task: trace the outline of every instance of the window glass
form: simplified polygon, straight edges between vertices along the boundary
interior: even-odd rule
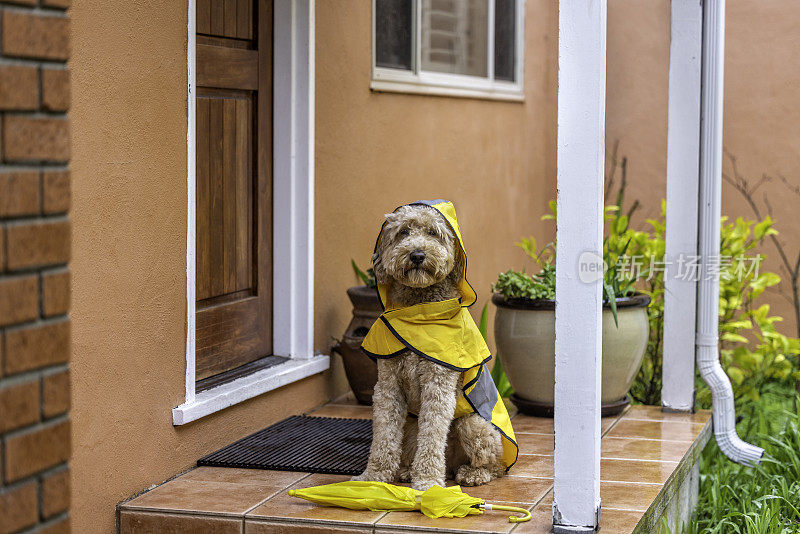
[[[516,8],[514,0],[496,0],[495,7],[495,35],[494,58],[494,76],[496,80],[515,81],[515,54],[516,32]]]
[[[488,0],[421,0],[421,66],[423,70],[447,73],[487,77]]]
[[[412,0],[379,0],[375,2],[376,54],[376,66],[383,67],[411,70],[412,66]]]

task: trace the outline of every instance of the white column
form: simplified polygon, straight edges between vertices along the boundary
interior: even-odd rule
[[[697,256],[700,133],[700,111],[703,7],[699,0],[671,0],[671,37],[670,46],[667,163],[667,194],[664,314],[662,407],[668,411],[692,411],[694,403],[695,349],[694,335],[696,316],[697,271],[691,267]]]
[[[273,200],[273,279],[273,354],[295,358],[310,358],[314,355],[313,336],[314,310],[314,132],[315,0],[279,0],[274,3],[273,120],[273,155],[274,161]]]
[[[702,274],[698,283],[696,351],[698,369],[712,392],[714,434],[721,451],[734,461],[749,465],[760,461],[764,450],[741,440],[736,433],[733,391],[728,377],[719,364],[718,338],[719,275],[718,271],[720,248],[721,186],[723,122],[724,38],[725,20],[725,0],[705,0],[704,4],[703,41],[702,104],[699,229],[699,253],[701,257]]]
[[[560,0],[559,5],[559,82],[558,90],[557,219],[555,381],[555,438],[553,518],[554,532],[593,532],[599,524],[600,494],[600,400],[601,386],[603,179],[605,132],[606,16],[606,1]]]

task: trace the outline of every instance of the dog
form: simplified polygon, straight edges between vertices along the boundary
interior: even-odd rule
[[[414,489],[425,490],[435,485],[445,487],[445,478],[454,478],[459,485],[470,486],[481,485],[504,475],[509,466],[503,457],[503,437],[498,427],[475,412],[453,419],[459,398],[464,401],[464,374],[409,349],[399,354],[377,358],[378,378],[373,397],[373,438],[366,470],[352,480],[388,482],[410,482]],[[394,308],[406,308],[425,303],[434,303],[462,298],[465,281],[466,256],[458,234],[441,212],[424,204],[404,205],[387,215],[372,258],[377,284],[386,288],[386,297]],[[460,301],[455,302],[460,311]]]

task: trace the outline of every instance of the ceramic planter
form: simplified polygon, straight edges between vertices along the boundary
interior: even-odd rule
[[[508,299],[496,293],[491,300],[498,307],[494,325],[494,330],[498,356],[515,392],[511,399],[523,413],[541,416],[552,416],[554,392],[554,380],[555,302],[550,300]],[[610,306],[604,305],[602,332],[602,386],[601,399],[604,415],[618,414],[629,402],[628,391],[639,369],[647,345],[649,330],[647,307],[650,301],[649,296],[638,294],[628,298],[618,298],[616,302],[619,327],[615,325]]]
[[[340,354],[349,384],[358,402],[362,404],[371,405],[374,387],[377,381],[377,365],[361,350],[361,343],[372,325],[382,312],[377,290],[365,285],[348,288],[347,293],[353,306],[353,316],[340,342],[335,345],[332,350]]]

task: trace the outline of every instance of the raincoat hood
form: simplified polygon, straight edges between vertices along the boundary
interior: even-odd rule
[[[373,325],[362,343],[362,348],[372,359],[391,358],[408,351],[452,370],[462,372],[462,391],[458,398],[454,418],[476,413],[493,425],[503,436],[503,461],[509,469],[516,461],[518,450],[510,420],[505,406],[486,367],[492,356],[481,333],[467,309],[478,298],[466,278],[466,255],[453,204],[444,200],[414,202],[409,205],[424,205],[436,210],[445,218],[459,241],[458,253],[463,255],[464,273],[458,283],[462,297],[436,302],[425,302],[405,307],[392,307],[388,302],[389,284],[378,284],[378,291],[384,311]],[[376,251],[383,237],[383,225],[375,245]]]
[[[406,205],[418,205],[427,206],[435,210],[444,218],[455,235],[458,243],[458,247],[457,254],[461,255],[462,262],[464,269],[459,284],[459,288],[462,294],[461,305],[467,307],[471,306],[477,299],[476,293],[467,280],[467,257],[456,215],[454,204],[450,201],[438,199],[439,200],[420,200]],[[380,301],[384,309],[390,308],[388,297],[390,284],[379,284],[377,285]],[[377,252],[382,239],[386,221],[383,222],[373,252]],[[400,206],[393,211],[396,211],[404,206]]]

